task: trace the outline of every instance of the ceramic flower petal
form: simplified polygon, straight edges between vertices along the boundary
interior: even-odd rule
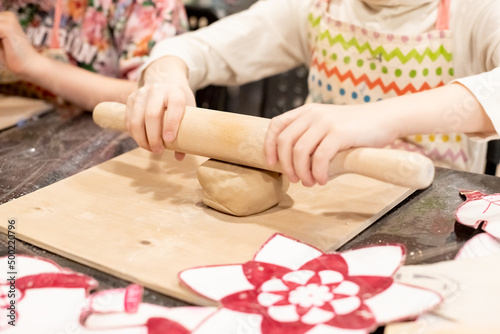
[[[257,262],[261,262],[278,265],[284,267],[295,270],[312,260],[324,254],[319,250],[313,247],[292,239],[279,234],[276,234],[270,238],[256,254],[253,260]]]
[[[398,268],[403,264],[405,256],[405,250],[403,246],[399,245],[388,245],[384,246],[374,246],[348,251],[341,254],[349,268],[349,275],[354,276],[363,276],[367,275],[374,276],[381,276],[392,277]],[[384,259],[384,261],[379,261],[379,259]]]
[[[197,291],[198,293],[207,298],[218,301],[227,296],[235,293],[241,291],[253,289],[255,287],[246,279],[241,265],[229,265],[225,266],[221,266],[203,267],[187,270],[180,273],[179,277],[183,283]]]
[[[500,238],[500,194],[485,194],[478,191],[465,191],[463,190],[459,192],[466,197],[466,201],[457,209],[455,215],[456,219],[459,223],[478,229],[482,222],[482,229],[486,232],[497,238]]]
[[[480,233],[469,240],[465,243],[459,251],[455,259],[475,258],[493,255],[500,254],[500,240],[492,236],[487,233]]]
[[[380,324],[395,320],[411,318],[436,306],[442,299],[438,294],[419,288],[395,283],[392,276],[404,260],[405,250],[401,245],[376,246],[341,253],[325,254],[314,248],[279,234],[272,237],[258,252],[252,261],[239,265],[227,265],[197,268],[184,271],[180,275],[181,280],[197,292],[205,296],[210,296],[220,303],[220,310],[200,325],[195,333],[226,332],[230,333],[243,331],[243,325],[246,333],[298,334],[313,333],[368,333]],[[210,279],[210,284],[203,280]]]
[[[320,271],[330,270],[335,271],[339,273],[344,276],[348,276],[348,265],[343,257],[339,254],[322,254],[322,255],[312,260],[305,264],[300,268],[303,270],[312,270],[316,272],[322,272]]]
[[[394,283],[390,287],[379,294],[371,298],[364,301],[373,313],[378,323],[386,323],[400,320],[413,318],[434,308],[443,301],[442,297],[433,291],[428,290],[398,283]]]
[[[265,264],[260,262],[252,261],[243,264],[243,271],[247,280],[254,286],[261,286],[263,283],[268,282],[270,275],[276,275],[281,276],[287,273],[291,272],[291,270],[282,266],[274,265],[267,263]],[[283,281],[279,281],[282,283],[276,283],[279,284],[284,285]]]

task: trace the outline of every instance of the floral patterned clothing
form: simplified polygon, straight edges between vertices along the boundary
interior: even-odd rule
[[[136,80],[139,67],[145,62],[152,47],[160,40],[177,35],[187,30],[187,18],[182,0],[38,0],[10,0],[0,2],[0,11],[10,11],[15,12],[26,34],[34,46],[42,52],[59,47],[64,51],[70,63],[93,72],[112,77]],[[53,34],[59,37],[53,39]],[[57,21],[60,25],[53,25]]]

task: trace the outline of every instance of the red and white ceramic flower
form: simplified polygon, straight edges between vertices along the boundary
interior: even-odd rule
[[[478,229],[482,223],[482,229],[486,232],[495,237],[500,239],[500,193],[492,194],[486,194],[479,191],[467,191],[463,190],[459,192],[466,197],[466,201],[457,209],[455,215],[456,219],[459,223]]]
[[[374,246],[340,253],[326,254],[315,248],[277,233],[268,240],[251,261],[242,264],[202,267],[186,270],[180,273],[180,280],[200,295],[218,302],[220,306],[219,310],[202,323],[193,333],[199,334],[212,333],[301,333],[315,334],[320,333],[366,333],[385,323],[414,317],[435,307],[442,301],[442,297],[435,292],[395,282],[392,276],[404,261],[405,250],[402,245]]]

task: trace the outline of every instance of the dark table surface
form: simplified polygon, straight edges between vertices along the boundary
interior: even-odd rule
[[[137,147],[135,143],[127,134],[101,129],[94,124],[90,113],[58,109],[20,126],[0,131],[0,204],[30,193]],[[367,229],[342,247],[341,251],[375,244],[396,243],[404,244],[407,249],[406,264],[429,263],[453,259],[461,245],[476,232],[469,228],[463,227],[455,223],[454,212],[463,201],[459,194],[460,189],[475,190],[491,193],[500,192],[500,178],[437,168],[434,184],[425,190],[417,191]],[[94,277],[99,283],[101,289],[106,289],[127,286],[128,282],[56,255],[24,242],[16,242],[17,254],[40,256],[54,261],[62,266]],[[144,301],[165,306],[176,306],[187,305],[182,302],[150,290],[146,289]],[[2,234],[0,238],[0,255],[6,255],[6,236]]]

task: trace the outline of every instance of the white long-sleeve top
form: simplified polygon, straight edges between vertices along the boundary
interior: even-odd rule
[[[302,64],[308,66],[311,56],[308,48],[307,29],[308,10],[311,0],[260,0],[248,10],[225,18],[205,28],[159,42],[152,51],[150,60],[143,68],[156,59],[169,55],[177,56],[185,61],[189,70],[189,81],[191,88],[195,90],[209,84],[234,85],[256,80],[291,69]],[[454,67],[455,75],[477,98],[494,124],[496,131],[500,134],[500,0],[451,0],[450,15],[450,25],[454,47]],[[404,34],[409,35],[421,34],[435,29],[439,0],[332,0],[330,7],[331,15],[339,20],[384,33]]]

